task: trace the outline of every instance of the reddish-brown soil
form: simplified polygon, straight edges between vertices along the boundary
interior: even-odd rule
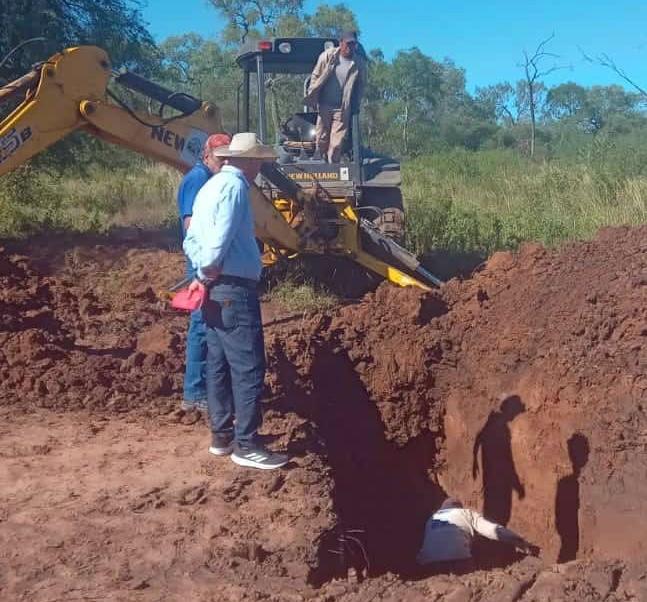
[[[0,257],[0,595],[7,600],[304,600],[647,600],[647,557],[644,541],[647,524],[647,228],[604,230],[595,241],[570,245],[556,252],[529,245],[516,254],[497,253],[475,277],[429,294],[384,285],[361,301],[325,315],[286,315],[276,308],[265,308],[268,385],[264,433],[270,445],[288,450],[294,461],[280,473],[249,472],[207,454],[208,431],[203,424],[177,412],[180,394],[185,317],[170,312],[156,294],[182,275],[182,259],[162,239],[145,237],[30,241],[30,246],[8,245]],[[481,570],[470,575],[421,577],[411,572],[425,521],[447,492],[508,525],[542,547],[541,559],[515,557],[500,546],[477,542],[476,553]],[[368,568],[369,578],[359,583],[345,579],[349,569],[358,575]]]

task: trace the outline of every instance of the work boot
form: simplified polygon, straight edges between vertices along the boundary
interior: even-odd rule
[[[235,463],[241,466],[267,470],[276,469],[281,467],[288,463],[289,459],[287,455],[269,451],[260,445],[244,446],[236,444],[230,459]]]
[[[234,441],[233,433],[212,433],[212,443],[208,451],[212,454],[218,456],[223,456],[231,454],[233,450],[233,439]]]

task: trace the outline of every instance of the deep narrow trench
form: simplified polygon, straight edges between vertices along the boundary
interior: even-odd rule
[[[337,527],[320,539],[318,568],[311,576],[311,582],[316,585],[341,574],[350,567],[373,576],[389,571],[405,575],[412,570],[416,553],[421,542],[425,522],[432,511],[438,507],[444,496],[443,490],[429,479],[428,471],[434,467],[437,454],[434,433],[427,433],[416,438],[401,448],[386,440],[378,408],[370,398],[345,351],[325,347],[317,349],[311,372],[313,388],[317,399],[315,421],[325,444],[334,481],[333,502],[339,521]]]

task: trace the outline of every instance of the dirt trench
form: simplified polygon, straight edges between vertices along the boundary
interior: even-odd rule
[[[295,460],[281,477],[240,474],[234,467],[205,458],[198,443],[206,430],[174,414],[180,394],[185,319],[168,311],[154,293],[181,275],[181,258],[156,239],[51,242],[41,254],[10,246],[0,257],[0,406],[5,422],[0,436],[13,452],[3,457],[3,545],[10,550],[29,524],[33,530],[32,548],[0,556],[0,589],[16,599],[49,599],[37,589],[44,584],[65,595],[86,570],[94,571],[87,590],[99,598],[153,599],[191,594],[196,599],[242,599],[244,595],[273,599],[440,599],[447,595],[466,600],[643,599],[645,572],[646,433],[647,228],[603,230],[594,242],[572,244],[554,252],[530,244],[517,253],[499,253],[468,281],[451,281],[441,292],[426,294],[385,285],[359,302],[323,315],[286,315],[276,308],[264,307],[268,372],[264,434],[272,444],[287,450]],[[448,492],[541,545],[542,559],[521,559],[499,545],[478,541],[475,552],[481,570],[471,576],[412,579],[412,565],[425,520]],[[98,474],[110,475],[103,489],[86,475],[88,465],[65,469],[57,454],[85,455],[94,437],[59,441],[55,426],[73,432],[65,417],[69,414],[82,432],[96,424],[121,424],[126,441],[137,428],[146,428],[151,457],[141,461],[136,475],[129,465],[142,447],[111,453],[125,444],[115,435],[91,448],[102,457]],[[111,541],[111,562],[98,559],[102,538],[82,537],[70,522],[56,535],[63,547],[41,544],[42,504],[59,490],[52,484],[36,495],[33,482],[50,459],[80,501],[58,500],[45,516],[59,520],[79,514]],[[164,536],[140,527],[135,550],[157,543],[161,555],[118,573],[129,557],[124,544],[131,522],[123,507],[135,507],[147,495],[147,524],[156,523]],[[178,478],[203,491],[195,505],[179,503]],[[37,423],[55,422],[50,436],[29,442]],[[357,584],[342,579],[350,566],[371,577]],[[51,570],[41,574],[32,570],[37,557],[48,559]],[[80,568],[61,549],[90,556]],[[133,485],[144,476],[155,481],[146,492]],[[160,471],[166,444],[179,441]],[[63,586],[61,565],[73,576]],[[107,489],[116,502],[104,503]]]

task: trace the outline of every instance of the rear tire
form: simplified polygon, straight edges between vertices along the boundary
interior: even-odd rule
[[[359,207],[361,215],[373,223],[380,231],[384,235],[390,238],[400,245],[403,244],[405,236],[405,220],[402,194],[400,188],[380,188],[374,187],[363,189],[362,199]],[[375,207],[379,212],[368,209],[370,207]],[[363,212],[362,208],[367,208]]]

